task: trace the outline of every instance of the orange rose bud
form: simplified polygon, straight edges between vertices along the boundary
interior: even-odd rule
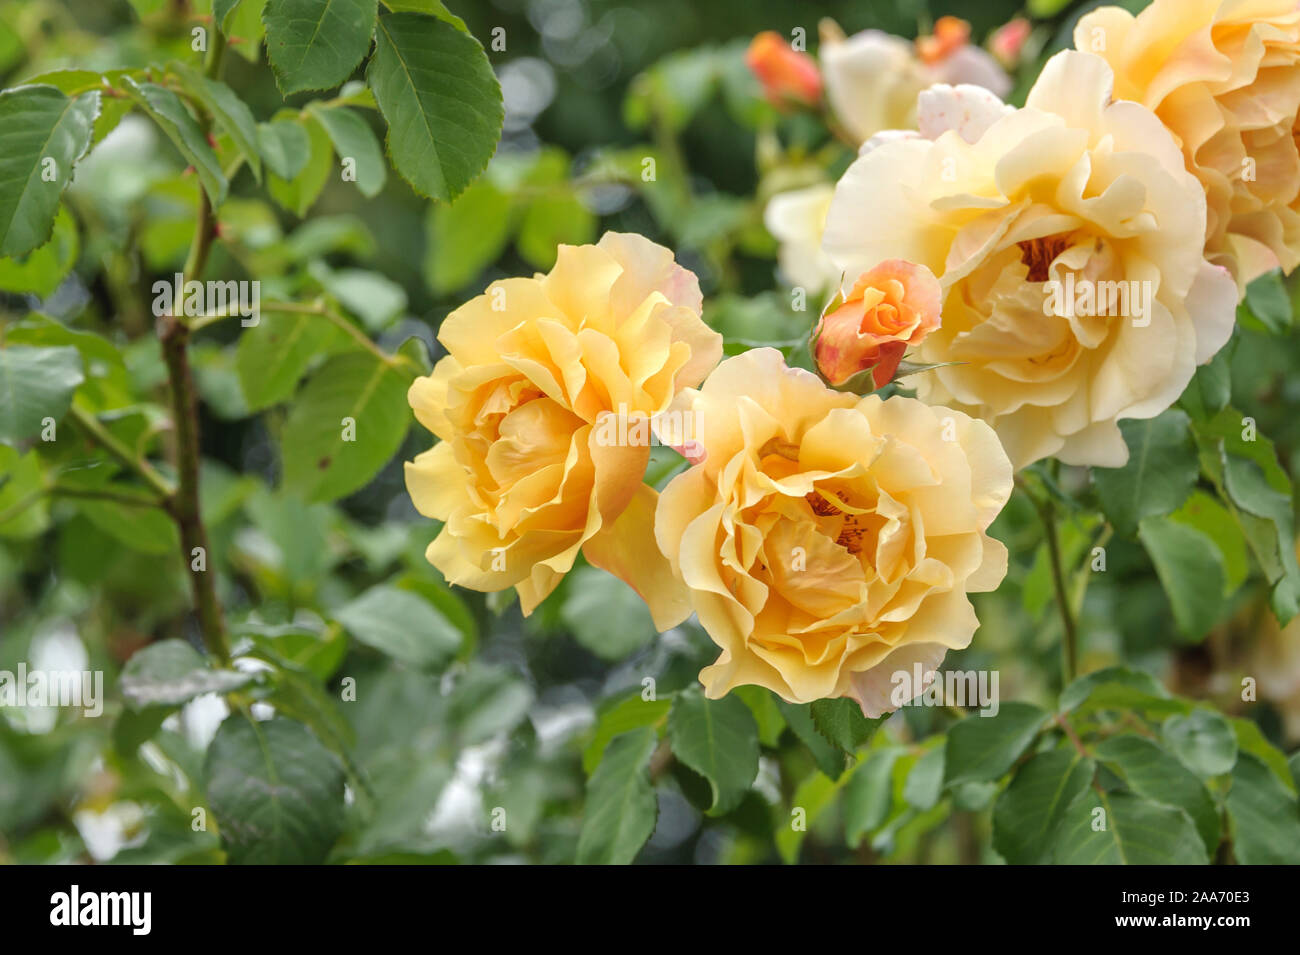
[[[858,373],[871,369],[874,386],[880,388],[891,380],[907,348],[919,344],[929,332],[939,327],[942,296],[939,281],[927,267],[903,260],[886,260],[860,275],[841,304],[822,316],[814,336],[814,356],[819,373],[832,386],[841,386]]]
[[[988,41],[990,52],[1004,67],[1013,68],[1019,61],[1022,49],[1032,30],[1030,21],[1022,17],[1016,17],[997,29]]]
[[[814,106],[820,99],[822,94],[822,79],[815,61],[806,53],[794,50],[782,36],[774,31],[764,31],[755,36],[746,53],[746,63],[759,80],[769,101],[779,106],[795,103]]]
[[[943,16],[935,24],[934,31],[931,35],[919,37],[916,42],[917,52],[922,61],[928,64],[938,63],[968,43],[971,30],[969,22],[954,16]]]

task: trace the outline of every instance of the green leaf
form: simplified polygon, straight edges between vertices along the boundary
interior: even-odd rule
[[[1105,512],[1118,533],[1131,536],[1144,518],[1165,515],[1181,506],[1195,485],[1199,472],[1199,463],[1191,433],[1188,416],[1180,410],[1171,409],[1154,418],[1142,420],[1124,420],[1119,423],[1130,452],[1128,462],[1121,468],[1092,468],[1093,480]]]
[[[206,693],[224,693],[247,685],[252,679],[249,674],[210,668],[207,663],[189,644],[176,638],[151,644],[135,653],[124,667],[119,681],[122,694],[132,708],[138,710],[153,706],[177,706]]]
[[[415,594],[386,585],[379,585],[369,589],[352,601],[335,611],[334,616],[356,639],[400,661],[417,667],[438,668],[448,663],[460,647],[462,635],[435,607]]]
[[[1223,558],[1211,538],[1191,526],[1163,517],[1148,517],[1139,525],[1139,537],[1150,556],[1170,604],[1177,629],[1183,637],[1192,642],[1199,640],[1217,623],[1224,606],[1226,572]]]
[[[174,62],[168,68],[180,77],[183,88],[209,112],[219,127],[225,132],[248,163],[259,183],[262,179],[261,154],[259,149],[258,126],[250,109],[229,86],[202,73],[184,63]]]
[[[255,617],[231,625],[232,632],[251,641],[253,647],[249,652],[259,655],[283,669],[311,675],[317,680],[325,680],[333,674],[348,652],[348,641],[341,627],[325,625],[314,618],[299,618],[299,622],[279,625],[264,623]]]
[[[820,772],[814,772],[796,788],[791,810],[778,826],[775,838],[778,852],[785,863],[792,864],[798,862],[799,852],[808,830],[833,803],[842,782],[836,782]],[[795,828],[796,812],[800,812],[804,826]]]
[[[22,455],[10,445],[0,444],[0,515],[10,515],[0,519],[0,538],[30,538],[45,531],[49,525],[49,507],[40,455],[34,449]]]
[[[619,735],[611,741],[602,760],[587,784],[587,796],[576,854],[577,864],[630,864],[654,831],[657,817],[657,800],[649,777],[648,764],[657,744],[656,734],[651,728],[642,728]]]
[[[1236,341],[1231,341],[1215,355],[1209,363],[1198,367],[1191,382],[1178,401],[1195,420],[1202,421],[1212,419],[1228,405],[1231,395],[1230,359]]]
[[[859,704],[847,698],[817,700],[810,705],[810,712],[818,732],[835,745],[849,753],[853,753],[870,739],[887,717],[869,719],[863,713]]]
[[[1271,600],[1272,607],[1280,623],[1285,626],[1300,610],[1300,565],[1297,561],[1294,531],[1293,505],[1289,480],[1284,490],[1279,490],[1269,479],[1267,468],[1261,467],[1258,461],[1228,453],[1225,447],[1223,454],[1223,485],[1230,499],[1242,510],[1271,524],[1273,533],[1259,544],[1257,551],[1269,580],[1275,582]]]
[[[996,780],[1006,773],[1044,727],[1047,714],[1036,706],[1021,701],[1002,704],[996,716],[972,715],[955,724],[949,731],[946,747],[947,751],[945,785],[952,786],[962,782]]]
[[[1104,740],[1096,748],[1096,756],[1120,776],[1135,793],[1153,801],[1185,810],[1194,822],[1209,855],[1213,855],[1219,843],[1220,827],[1217,806],[1203,782],[1180,762],[1154,742],[1139,736],[1126,734]]]
[[[305,128],[295,119],[281,119],[257,125],[257,141],[260,154],[272,172],[284,180],[291,180],[306,166],[311,150],[311,144]]]
[[[346,174],[348,161],[352,162],[351,172],[361,193],[368,198],[378,195],[383,189],[387,175],[387,164],[375,135],[365,120],[354,110],[342,106],[329,108],[314,108],[312,112],[327,132]]]
[[[1290,773],[1286,756],[1265,738],[1256,723],[1246,719],[1237,718],[1230,721],[1237,741],[1239,753],[1249,753],[1268,766],[1286,788],[1294,792],[1297,784]]]
[[[1245,865],[1300,865],[1300,812],[1295,795],[1286,789],[1263,762],[1248,753],[1243,753],[1232,770],[1232,783],[1226,802],[1233,833],[1233,851],[1238,862]]]
[[[501,255],[511,234],[513,199],[486,176],[472,183],[454,202],[430,204],[427,225],[429,241],[423,272],[431,290],[440,295],[461,289],[476,278]]]
[[[265,26],[268,57],[274,70],[279,88],[285,96],[305,90],[333,89],[347,80],[369,50],[377,13],[377,0],[267,0],[262,17]]]
[[[594,241],[597,224],[596,218],[581,202],[576,195],[569,193],[554,194],[549,193],[536,197],[528,206],[519,227],[516,244],[520,254],[529,264],[540,270],[548,270],[555,264],[558,244],[582,245]]]
[[[1053,861],[1058,864],[1195,865],[1209,862],[1204,846],[1191,819],[1183,809],[1156,804],[1133,794],[1122,792],[1101,793],[1086,787],[1066,810],[1053,852]]]
[[[43,299],[52,295],[75,265],[80,251],[80,241],[76,222],[65,206],[60,206],[55,218],[53,231],[48,241],[20,258],[0,257],[0,290],[12,292],[30,292]]]
[[[72,177],[74,165],[89,148],[94,125],[100,106],[100,93],[90,91],[71,99],[52,85],[23,86],[0,92],[0,128],[4,128],[5,144],[0,157],[0,256],[20,256],[46,243],[51,235],[60,197]]]
[[[319,196],[332,170],[332,146],[328,133],[312,114],[304,114],[296,121],[307,136],[306,161],[292,177],[287,179],[276,174],[271,160],[265,150],[267,143],[262,140],[263,152],[272,171],[268,178],[268,190],[277,203],[300,218],[304,216]]]
[[[708,700],[698,689],[692,688],[677,694],[666,726],[674,755],[686,765],[709,781],[714,796],[709,815],[722,815],[737,807],[757,775],[759,761],[758,727],[747,705],[730,695],[718,700]]]
[[[91,70],[66,69],[48,71],[26,79],[22,85],[26,87],[35,86],[53,86],[69,97],[77,97],[93,91],[100,94],[99,112],[95,120],[91,146],[99,142],[116,127],[123,117],[132,110],[132,102],[129,98],[104,95],[104,89],[111,86],[116,79],[122,75],[122,71],[111,71],[104,73]]]
[[[943,743],[927,750],[916,762],[908,774],[902,793],[904,801],[909,805],[922,812],[928,811],[938,803],[944,787],[944,779],[947,756]]]
[[[471,663],[469,669],[458,681],[449,701],[448,721],[456,730],[460,744],[468,746],[484,742],[500,734],[508,732],[524,719],[534,699],[534,694],[530,686],[505,667]]]
[[[758,727],[760,746],[773,749],[778,748],[781,736],[787,724],[777,704],[777,697],[767,688],[755,685],[745,685],[734,688],[731,692],[749,707]]]
[[[809,750],[816,764],[822,773],[831,780],[838,780],[847,766],[848,757],[844,750],[831,743],[817,729],[811,713],[809,704],[792,704],[777,698],[776,704],[787,724],[797,737]]]
[[[583,770],[589,777],[594,771],[604,754],[610,740],[623,733],[644,727],[657,725],[666,718],[672,705],[671,699],[645,701],[638,692],[618,702],[602,712],[598,718],[593,736],[583,751]]]
[[[168,137],[188,163],[193,166],[213,206],[219,206],[227,194],[228,184],[216,155],[199,125],[178,96],[170,90],[152,83],[139,82],[126,75],[123,79],[123,88]]]
[[[45,417],[58,422],[67,412],[77,387],[84,381],[82,359],[76,348],[70,346],[50,347],[15,346],[0,349],[0,442],[10,443],[40,434]]]
[[[208,802],[219,828],[231,864],[320,864],[344,830],[344,777],[337,760],[304,725],[281,718],[262,723],[233,715],[222,723],[208,751],[205,769]]]
[[[373,333],[384,330],[401,318],[409,303],[403,287],[379,272],[349,268],[333,270],[323,262],[312,262],[308,270],[312,277],[349,312],[360,318],[367,329]]]
[[[1193,493],[1179,510],[1170,515],[1170,520],[1190,527],[1204,534],[1213,541],[1222,559],[1225,576],[1225,596],[1230,596],[1245,582],[1250,572],[1250,560],[1246,539],[1241,525],[1228,509],[1208,493],[1198,490]]]
[[[127,546],[144,553],[162,556],[176,554],[181,547],[176,525],[168,514],[152,504],[151,499],[143,498],[138,506],[105,500],[82,500],[77,502],[78,508],[84,516],[106,533]]]
[[[1059,702],[1059,708],[1062,713],[1068,713],[1091,699],[1100,687],[1125,687],[1147,696],[1167,699],[1169,695],[1162,685],[1147,673],[1117,666],[1095,671],[1077,678],[1062,691]]]
[[[383,0],[384,6],[395,12],[405,12],[426,13],[444,20],[463,32],[470,32],[462,19],[449,11],[442,0]]]
[[[262,15],[267,0],[214,0],[214,19],[227,38],[238,38],[239,42],[230,44],[228,48],[252,64],[259,64],[265,31]]]
[[[309,365],[316,356],[334,350],[333,346],[342,338],[340,331],[323,316],[316,314],[267,311],[261,313],[258,324],[242,331],[235,355],[235,363],[243,394],[249,410],[254,412],[279,403],[291,397]]]
[[[484,170],[495,149],[504,117],[501,90],[483,49],[473,37],[438,18],[415,13],[395,13],[379,17],[375,53],[368,68],[368,80],[379,108],[388,123],[387,149],[394,166],[419,194],[445,201],[454,199]]]
[[[330,359],[305,385],[292,407],[282,433],[281,454],[285,486],[312,501],[333,501],[365,485],[395,455],[409,427],[410,414],[405,400],[409,377],[367,351],[346,353]]]
[[[1086,790],[1094,772],[1094,764],[1071,748],[1061,748],[1033,755],[1019,770],[997,800],[992,817],[994,849],[1011,865],[1042,864],[1050,861],[1054,838],[1064,819],[1067,808]]]
[[[282,659],[277,659],[267,654],[276,665],[272,692],[266,698],[278,714],[308,726],[323,742],[337,753],[346,753],[355,741],[355,733],[350,723],[344,718],[333,696],[327,694],[309,672]]]
[[[621,660],[652,642],[657,634],[650,613],[643,600],[623,581],[596,568],[582,567],[574,572],[564,597],[561,618],[577,642],[602,660],[611,661]]]
[[[1277,335],[1285,334],[1290,328],[1292,323],[1291,304],[1279,269],[1275,269],[1253,280],[1247,287],[1244,302],[1238,307],[1238,317],[1244,326],[1257,330],[1261,330]]]
[[[880,827],[886,821],[892,802],[892,774],[895,763],[905,750],[897,747],[887,747],[871,751],[856,768],[846,783],[842,797],[846,840],[849,846],[856,849],[864,836]]]
[[[1192,710],[1189,714],[1169,717],[1162,725],[1162,735],[1166,744],[1185,765],[1202,776],[1209,777],[1220,775],[1231,770],[1237,758],[1238,748],[1236,737],[1227,720],[1215,711],[1203,707]]]

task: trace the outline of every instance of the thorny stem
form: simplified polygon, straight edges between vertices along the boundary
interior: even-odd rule
[[[178,487],[172,499],[171,513],[180,530],[182,558],[189,565],[193,595],[205,646],[218,664],[228,664],[230,655],[224,620],[215,585],[215,575],[206,568],[206,557],[210,552],[206,530],[201,517],[199,503],[199,440],[196,392],[188,357],[189,329],[176,316],[166,315],[159,320],[159,334],[170,385],[176,440]],[[196,569],[193,562],[198,550],[203,556],[203,569]]]
[[[230,652],[224,617],[216,589],[216,575],[208,569],[206,561],[210,551],[206,529],[202,520],[199,499],[200,438],[198,424],[197,395],[188,353],[191,330],[177,315],[163,315],[158,320],[158,333],[169,380],[176,437],[176,464],[178,485],[168,508],[180,531],[182,559],[189,567],[195,608],[205,646],[217,665],[229,664]],[[215,214],[206,190],[201,189],[195,234],[183,272],[183,282],[200,278],[206,265],[216,230]],[[211,31],[212,41],[205,66],[206,75],[214,79],[219,75],[225,47],[224,35],[217,29]],[[206,135],[211,119],[200,112],[200,126]],[[195,560],[201,554],[201,569],[196,569]]]

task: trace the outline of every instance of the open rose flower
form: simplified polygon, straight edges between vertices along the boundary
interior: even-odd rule
[[[1207,196],[1206,257],[1231,270],[1241,286],[1278,265],[1289,272],[1300,263],[1300,6],[1292,0],[1156,0],[1136,16],[1113,5],[1095,10],[1082,17],[1075,30],[1075,46],[1106,58],[1115,72],[1115,97],[1138,102],[1152,110],[1177,137],[1188,169],[1198,178]]]
[[[701,294],[695,276],[675,263],[671,252],[638,235],[607,233],[596,246],[561,246],[550,274],[499,281],[445,318],[437,337],[448,352],[430,375],[414,381],[408,398],[418,420],[442,440],[406,466],[407,488],[418,511],[445,523],[426,555],[450,582],[485,592],[516,587],[526,614],[551,592],[582,551],[589,562],[623,578],[646,600],[661,630],[680,622],[690,612],[666,562],[656,558],[652,526],[657,493],[641,482],[649,454],[649,419],[666,409],[679,389],[699,383],[721,357],[721,337],[701,322]],[[611,414],[622,422],[611,429]]]
[[[814,185],[774,194],[764,209],[764,225],[778,241],[778,266],[783,278],[792,285],[816,294],[838,282],[841,274],[822,250],[822,238],[826,216],[833,193],[833,184],[819,183]]]
[[[879,30],[866,30],[847,37],[832,19],[821,21],[819,51],[828,101],[839,123],[860,143],[884,130],[915,129],[917,94],[935,83],[980,85],[1003,97],[1011,88],[1011,80],[987,52],[968,43],[969,25],[956,17],[943,17],[936,25],[936,32],[913,43]]]
[[[825,247],[837,265],[852,275],[894,256],[925,265],[939,277],[943,290],[943,323],[916,349],[919,362],[959,362],[915,377],[920,399],[959,408],[993,425],[1017,468],[1053,454],[1070,464],[1119,466],[1128,458],[1118,419],[1154,417],[1175,402],[1199,364],[1209,360],[1232,334],[1237,294],[1231,276],[1202,258],[1206,200],[1199,183],[1186,170],[1178,146],[1156,116],[1138,103],[1110,101],[1112,74],[1104,59],[1068,50],[1050,59],[1021,110],[1010,110],[984,89],[935,87],[920,96],[920,134],[881,142],[861,155],[839,182],[827,220]]]
[[[746,54],[746,63],[759,80],[769,101],[779,106],[795,103],[814,106],[822,97],[822,80],[815,60],[805,52],[794,50],[782,36],[774,31],[764,31],[755,36]]]
[[[967,594],[995,589],[1007,570],[1007,549],[985,533],[1012,491],[1012,469],[991,428],[962,414],[901,397],[858,396],[832,391],[810,372],[788,368],[775,349],[753,349],[720,364],[699,391],[685,390],[676,402],[695,411],[707,459],[673,479],[658,500],[655,538],[688,588],[698,619],[722,652],[699,676],[709,697],[718,698],[740,684],[760,684],[793,703],[848,696],[871,718],[894,708],[892,674],[918,664],[931,671],[949,649],[966,648],[979,625]]]
[[[821,318],[815,335],[814,356],[818,370],[826,381],[835,386],[843,385],[860,372],[871,369],[874,386],[880,388],[891,380],[907,348],[921,343],[930,332],[939,326],[942,292],[938,281],[928,267],[901,260],[887,260],[861,274],[841,303]]]

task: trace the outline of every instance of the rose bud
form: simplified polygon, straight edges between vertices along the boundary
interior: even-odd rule
[[[811,106],[820,101],[822,92],[822,79],[815,61],[806,53],[794,50],[782,36],[774,31],[764,31],[755,36],[746,53],[746,63],[759,80],[769,101],[778,106],[794,103]]]
[[[891,380],[907,348],[919,344],[928,333],[939,327],[942,295],[940,285],[933,273],[923,265],[897,259],[885,260],[862,274],[849,292],[822,316],[814,334],[813,353],[819,373],[830,385],[840,387],[859,373],[870,370],[875,389]]]
[[[924,62],[933,64],[949,57],[959,49],[967,45],[971,30],[969,22],[954,16],[943,16],[936,21],[933,34],[920,37],[915,41],[918,54]]]
[[[1023,47],[1032,30],[1031,22],[1022,17],[1016,17],[997,29],[988,41],[990,51],[997,60],[1009,70],[1018,64]]]

